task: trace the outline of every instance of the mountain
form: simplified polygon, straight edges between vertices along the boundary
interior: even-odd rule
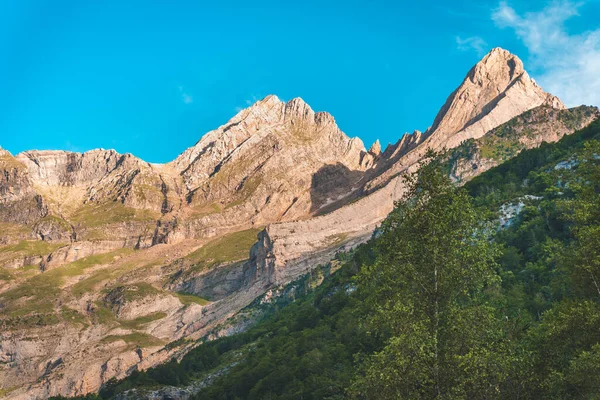
[[[442,318],[440,323],[455,329],[447,329],[439,340],[453,345],[440,347],[443,376],[441,393],[455,393],[460,398],[556,398],[565,399],[594,398],[598,393],[597,361],[600,321],[597,287],[592,276],[599,270],[593,260],[600,250],[590,233],[599,229],[597,190],[600,186],[598,151],[600,147],[600,120],[556,143],[525,151],[465,184],[467,194],[458,207],[471,208],[474,202],[486,210],[473,225],[476,230],[482,223],[494,228],[487,232],[500,247],[495,267],[496,281],[476,296],[476,305],[459,312],[469,297],[459,293],[452,312]],[[415,285],[389,285],[403,273],[403,261],[390,262],[389,253],[430,261],[426,256],[405,251],[412,243],[431,254],[442,245],[439,236],[412,238],[398,232],[407,224],[398,211],[382,233],[350,253],[340,254],[329,266],[338,270],[314,290],[302,291],[303,286],[321,272],[290,285],[298,295],[294,303],[278,309],[244,333],[204,343],[176,362],[169,363],[106,385],[99,393],[98,399],[238,399],[404,398],[404,393],[424,398],[435,398],[434,385],[422,385],[423,380],[434,381],[433,352],[421,351],[413,343],[427,343],[432,326],[410,323],[434,304],[430,292],[425,294],[420,289],[433,286],[434,279],[414,279]],[[451,203],[445,202],[431,223],[440,229],[439,220],[450,214]],[[551,110],[536,108],[522,118],[534,121]],[[370,297],[379,290],[390,290],[383,303]],[[377,323],[391,324],[390,330],[368,331]],[[412,230],[417,235],[432,228],[427,222]],[[408,279],[423,271],[410,264]],[[419,208],[403,202],[399,207],[419,213]],[[418,304],[408,312],[397,304]],[[581,248],[586,249],[585,262],[581,263]],[[409,224],[421,222],[420,213]],[[515,128],[520,117],[506,127]],[[467,277],[472,279],[476,272],[470,269]],[[434,269],[425,261],[425,272]],[[435,256],[447,259],[447,251]],[[573,219],[574,212],[586,210]]]
[[[95,150],[81,154],[61,151],[29,151],[14,156],[0,149],[0,381],[12,383],[1,387],[10,399],[82,394],[96,390],[108,380],[179,357],[197,345],[196,339],[230,334],[247,328],[254,320],[250,305],[280,296],[285,286],[322,264],[327,264],[337,252],[348,250],[368,240],[405,192],[404,175],[414,171],[427,149],[455,149],[449,153],[449,170],[457,180],[466,180],[528,148],[560,139],[598,118],[598,109],[589,106],[566,110],[559,100],[543,91],[525,72],[521,60],[504,50],[495,49],[470,71],[460,87],[449,97],[429,130],[406,135],[382,152],[378,141],[367,151],[360,139],[346,137],[329,113],[315,112],[299,98],[284,102],[272,95],[241,111],[227,123],[210,132],[170,163],[158,165],[111,150]]]

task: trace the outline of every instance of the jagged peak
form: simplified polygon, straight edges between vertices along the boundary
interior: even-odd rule
[[[375,156],[379,156],[381,153],[381,145],[379,139],[377,139],[371,146],[368,152],[374,155]]]
[[[517,56],[502,48],[496,47],[479,61],[468,73],[467,78],[473,83],[480,86],[492,84],[499,80],[505,81],[506,80],[511,81],[519,77],[525,73],[523,62]]]
[[[86,155],[91,155],[101,153],[105,153],[117,155],[121,155],[120,153],[113,149],[96,148],[82,152],[73,151],[65,150],[40,150],[34,149],[23,151],[17,155],[54,155],[63,154]],[[122,155],[130,155],[132,153],[126,153]]]
[[[544,92],[526,72],[522,61],[517,56],[502,48],[496,47],[481,59],[469,72],[461,84],[448,98],[436,117],[431,127],[425,132],[427,137],[435,133],[439,136],[448,137],[482,120],[487,115],[501,105],[501,111],[496,110],[494,118],[481,126],[481,131],[498,124],[520,112],[533,108],[546,101],[551,95]],[[558,98],[549,102],[558,108],[564,107]],[[508,96],[511,100],[504,100]]]
[[[8,150],[4,149],[0,146],[0,156],[11,156],[12,158],[12,155]]]

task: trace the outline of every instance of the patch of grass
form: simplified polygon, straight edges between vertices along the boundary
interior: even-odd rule
[[[331,244],[328,245],[333,246],[334,246],[339,244],[345,241],[348,237],[348,233],[339,233],[341,234],[337,234],[329,236],[325,239]]]
[[[139,332],[129,334],[125,335],[110,335],[105,337],[100,341],[103,343],[111,343],[122,340],[123,341],[130,345],[133,345],[140,348],[156,346],[160,346],[164,344],[163,341],[151,335]]]
[[[213,203],[206,205],[196,206],[192,208],[192,216],[198,218],[208,215],[221,213],[220,212],[223,210],[221,206],[217,203]]]
[[[159,320],[164,318],[168,315],[163,312],[158,312],[143,316],[142,316],[132,320],[120,320],[118,321],[122,327],[136,330],[141,328],[145,325],[151,322]]]
[[[150,284],[141,282],[130,285],[124,286],[124,299],[127,301],[132,301],[161,293],[160,291]]]
[[[170,350],[175,348],[184,346],[184,345],[193,341],[192,339],[185,337],[181,337],[181,338],[174,341],[170,342],[165,346],[165,350]]]
[[[14,279],[14,278],[10,272],[4,268],[2,267],[0,267],[0,281],[10,281]]]
[[[18,386],[12,386],[14,387],[0,388],[0,398],[2,398],[10,393],[15,390]]]
[[[221,184],[227,186],[231,178],[241,176],[247,173],[257,161],[254,157],[246,156],[238,156],[238,157],[222,165],[218,172],[211,178],[212,184]]]
[[[1,318],[0,319],[0,329],[23,329],[35,327],[50,326],[58,324],[60,321],[56,313],[52,312],[48,312],[44,313],[37,313],[26,315],[19,315]]]
[[[250,249],[257,240],[257,235],[260,229],[250,229],[225,235],[208,243],[185,257],[188,260],[196,264],[193,269],[197,271],[212,267],[224,263],[240,261],[248,258]]]
[[[0,247],[0,254],[7,253],[18,253],[24,256],[42,256],[50,253],[60,247],[65,245],[62,243],[53,243],[37,240],[23,240],[19,242],[19,243],[2,247]]]
[[[225,206],[225,210],[242,204],[246,202],[258,188],[262,182],[262,177],[256,175],[251,177],[245,181],[237,194],[239,196],[236,200],[229,203]]]
[[[87,278],[84,279],[76,283],[71,287],[71,291],[73,295],[77,297],[81,297],[87,293],[92,293],[97,287],[101,283],[106,280],[110,279],[112,275],[110,270],[106,269],[103,269],[95,272]]]
[[[176,293],[174,294],[178,297],[182,304],[187,305],[194,304],[192,303],[198,304],[202,306],[206,305],[210,303],[211,302],[203,298],[192,294],[182,293]]]
[[[80,297],[87,293],[95,292],[100,284],[123,274],[138,267],[139,264],[132,262],[127,262],[115,268],[107,268],[96,271],[86,278],[76,283],[71,287],[71,291],[75,296]],[[157,260],[138,268],[140,270],[160,264],[162,260]]]
[[[57,216],[52,215],[48,215],[37,222],[36,225],[44,222],[48,222],[54,224],[55,226],[59,226],[66,231],[70,231],[71,229],[71,225],[65,220]]]
[[[82,325],[87,328],[88,322],[86,317],[82,314],[77,311],[66,306],[62,306],[61,309],[61,314],[63,319],[68,322],[72,324],[78,324]]]
[[[154,186],[149,184],[144,184],[138,183],[133,185],[133,189],[137,198],[144,201],[148,201],[148,196],[151,196],[153,199],[160,200],[164,197],[160,189]]]
[[[10,223],[4,222],[0,222],[0,236],[4,237],[13,238],[17,238],[30,233],[30,228],[24,225]]]
[[[52,310],[54,305],[58,299],[61,291],[61,286],[66,278],[81,275],[86,269],[96,265],[110,263],[116,255],[125,254],[134,251],[130,249],[122,249],[113,252],[97,255],[90,256],[74,262],[31,277],[16,287],[1,294],[0,299],[7,306],[4,312],[8,312],[12,315],[24,315],[31,312],[38,312],[46,310]]]
[[[302,145],[307,144],[314,141],[318,138],[318,132],[313,129],[305,120],[296,119],[292,121],[293,123],[290,130],[291,134],[291,143],[294,145]]]
[[[20,279],[27,279],[39,273],[40,273],[40,269],[39,265],[29,265],[22,267],[11,271],[13,278]]]
[[[109,224],[136,221],[140,221],[144,222],[157,220],[160,216],[158,212],[142,209],[136,209],[128,207],[117,201],[111,201],[98,204],[86,205],[77,210],[72,217],[74,223],[90,228],[102,226]]]
[[[116,322],[116,318],[110,309],[105,305],[101,302],[98,301],[94,303],[95,305],[94,319],[96,323],[102,324],[106,325],[111,323]]]

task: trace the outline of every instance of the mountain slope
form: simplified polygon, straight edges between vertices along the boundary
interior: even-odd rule
[[[298,273],[309,270],[311,262],[325,260],[333,255],[335,251],[332,241],[343,236],[355,242],[363,241],[368,238],[376,225],[382,221],[393,208],[394,202],[402,197],[405,190],[402,175],[416,171],[418,162],[429,149],[438,150],[455,148],[465,140],[479,138],[489,131],[526,112],[542,105],[553,110],[563,110],[564,106],[557,98],[543,91],[525,72],[521,60],[505,50],[496,48],[486,56],[469,72],[461,85],[450,97],[436,118],[433,126],[424,135],[417,131],[412,135],[405,135],[396,145],[388,147],[371,169],[366,172],[362,187],[344,199],[331,205],[328,213],[306,222],[273,224],[264,232],[268,239],[262,241],[265,253],[264,264],[273,271],[294,270]],[[589,117],[563,131],[568,134],[592,121],[598,116],[592,112]],[[560,136],[545,135],[541,132],[537,132],[538,139],[532,139],[531,147],[544,141],[556,141]]]
[[[528,78],[517,57],[496,49],[472,70],[435,122],[435,129],[406,136],[382,153],[378,142],[367,152],[358,138],[351,139],[339,130],[331,114],[315,112],[299,98],[284,103],[272,95],[236,115],[231,121],[206,135],[174,161],[164,165],[149,164],[133,156],[101,149],[85,153],[30,151],[14,157],[3,151],[0,160],[0,221],[0,308],[0,379],[17,385],[10,398],[46,397],[57,394],[80,394],[94,391],[112,377],[122,378],[137,368],[147,368],[189,351],[198,339],[222,326],[219,335],[245,329],[253,321],[229,322],[238,312],[261,296],[272,293],[320,264],[326,264],[337,252],[346,251],[369,239],[405,191],[402,176],[415,170],[419,159],[431,144],[459,145],[455,137],[499,143],[500,122],[508,121],[531,109],[509,129],[523,141],[518,149],[537,146],[543,141],[554,141],[597,118],[597,109],[562,110],[562,105]],[[456,166],[468,163],[468,155],[459,155]],[[480,137],[489,126],[498,129],[495,133]],[[459,103],[467,95],[472,101]]]
[[[504,334],[528,350],[527,356],[514,359],[513,367],[501,381],[479,382],[495,388],[494,398],[514,398],[515,393],[526,398],[574,398],[591,397],[598,393],[593,374],[582,377],[578,373],[593,371],[596,364],[587,358],[596,351],[598,336],[592,333],[599,327],[597,296],[590,279],[570,279],[576,271],[571,260],[565,264],[560,252],[571,253],[577,242],[570,232],[569,209],[563,207],[581,199],[582,192],[565,191],[565,182],[576,183],[587,171],[578,170],[578,159],[593,160],[593,154],[586,155],[585,147],[600,143],[600,120],[585,129],[554,144],[546,144],[538,149],[527,150],[499,167],[484,173],[465,186],[477,204],[492,211],[491,222],[498,225],[508,206],[519,208],[510,218],[511,224],[498,232],[494,238],[505,247],[498,266],[503,283],[501,292],[492,294],[500,316],[508,322]],[[366,265],[372,265],[381,248],[376,238],[345,257],[344,267],[327,279],[314,293],[304,296],[245,333],[201,345],[178,363],[171,363],[108,385],[100,393],[100,399],[190,398],[195,399],[226,398],[257,399],[346,397],[352,380],[358,376],[360,366],[369,355],[379,350],[383,344],[364,331],[364,319],[373,312],[363,301],[366,294],[357,287],[353,275]],[[494,364],[497,372],[504,364]],[[559,373],[567,379],[555,379]],[[536,235],[536,240],[522,240]]]

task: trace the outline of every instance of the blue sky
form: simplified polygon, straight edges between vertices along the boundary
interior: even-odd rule
[[[0,0],[0,146],[14,153],[29,149],[60,149],[82,151],[100,147],[129,152],[152,162],[169,162],[208,131],[226,122],[238,109],[272,93],[285,100],[300,96],[317,111],[329,111],[349,136],[360,136],[368,147],[378,137],[384,145],[398,140],[404,132],[427,128],[451,91],[460,83],[471,66],[492,47],[501,46],[520,56],[533,77],[546,89],[563,98],[570,105],[600,103],[600,0],[591,0],[575,3],[567,1],[442,1],[426,2],[378,1],[230,1],[216,2],[192,1]]]

